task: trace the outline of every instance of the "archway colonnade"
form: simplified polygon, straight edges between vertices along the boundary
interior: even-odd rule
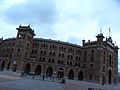
[[[72,80],[76,78],[75,75],[75,70],[73,69],[69,69],[68,68],[67,73],[64,68],[60,67],[48,66],[44,66],[39,64],[34,67],[36,68],[33,69],[31,64],[30,63],[26,63],[28,64],[25,64],[24,71],[24,73],[29,74],[31,72],[32,72],[36,75],[42,75],[43,74],[47,76],[45,77],[51,77],[55,76],[59,78],[64,78],[65,77]],[[83,71],[79,71],[77,79],[79,80],[83,80],[84,76],[83,78]]]

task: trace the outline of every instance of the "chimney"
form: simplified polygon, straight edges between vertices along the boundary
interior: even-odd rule
[[[84,48],[85,41],[86,40],[82,40],[82,45]]]

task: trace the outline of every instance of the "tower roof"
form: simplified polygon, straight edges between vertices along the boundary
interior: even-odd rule
[[[24,30],[28,30],[34,37],[35,35],[34,30],[31,29],[30,25],[26,26],[22,26],[20,24],[18,28],[15,29],[22,31]]]
[[[102,33],[101,33],[96,36],[98,38],[105,38]]]

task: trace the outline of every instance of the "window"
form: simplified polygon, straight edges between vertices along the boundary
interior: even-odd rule
[[[77,63],[75,63],[75,66],[77,66]]]
[[[73,56],[71,54],[71,59],[73,59]]]
[[[91,69],[93,67],[93,63],[91,63],[90,67],[91,65]]]
[[[70,55],[68,55],[68,60],[70,57]]]
[[[76,60],[77,62],[78,58],[76,55]]]
[[[91,53],[94,54],[94,50],[92,50]]]
[[[8,57],[11,58],[13,56],[11,55]]]
[[[63,64],[63,60],[61,60],[61,64]]]
[[[45,57],[43,57],[43,61],[45,61]]]
[[[41,61],[41,57],[39,57],[39,61]]]
[[[52,59],[52,63],[54,63],[54,59]]]
[[[11,54],[13,51],[13,47],[11,50]]]
[[[103,66],[103,71],[105,71],[105,66]]]
[[[109,65],[111,65],[112,61],[111,54],[109,56]]]
[[[55,56],[55,52],[53,52],[53,56]]]
[[[33,54],[34,52],[33,48],[31,53]]]
[[[61,53],[59,53],[59,57],[61,57]]]
[[[20,48],[18,48],[17,51],[18,54],[20,52]]]
[[[46,55],[46,51],[44,51],[44,55]]]
[[[70,65],[72,65],[72,62],[70,62]]]
[[[68,66],[69,65],[69,61],[67,61]]]
[[[80,61],[80,56],[78,60]]]
[[[93,62],[93,57],[94,59],[93,55],[91,58],[91,62]]]
[[[86,67],[86,63],[84,63],[83,66]]]
[[[49,57],[48,62],[51,62],[51,58],[50,59]]]
[[[93,75],[91,73],[89,79],[90,77],[90,81],[93,77]]]
[[[26,51],[25,56],[27,56],[27,52]]]
[[[52,55],[52,52],[50,52],[49,55]]]
[[[58,63],[60,63],[60,60],[58,60]]]
[[[36,49],[34,54],[37,54],[37,50]]]
[[[103,63],[105,63],[105,58],[104,56]]]

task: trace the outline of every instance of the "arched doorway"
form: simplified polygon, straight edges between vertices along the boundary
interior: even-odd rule
[[[14,64],[13,67],[13,72],[16,72],[17,68],[17,64]]]
[[[64,76],[64,69],[63,68],[59,68],[58,71],[57,77],[59,78],[63,78]]]
[[[103,74],[102,79],[102,84],[105,84],[105,76]]]
[[[68,74],[68,79],[72,79],[73,81],[74,77],[74,71],[71,69]]]
[[[30,65],[31,64],[27,63],[25,68],[24,73],[29,74],[30,72]]]
[[[111,84],[112,78],[112,73],[110,69],[108,73],[109,74],[108,77],[108,83]]]
[[[84,72],[80,71],[78,76],[78,80],[83,80],[83,73]]]
[[[46,76],[52,77],[53,71],[53,70],[52,66],[48,66],[50,67],[47,67],[46,74]]]
[[[3,71],[5,66],[5,61],[3,61],[1,65],[1,66],[0,70]]]
[[[7,70],[9,70],[10,66],[10,60],[7,66]]]
[[[37,65],[36,69],[35,70],[35,75],[41,75],[41,65]]]

